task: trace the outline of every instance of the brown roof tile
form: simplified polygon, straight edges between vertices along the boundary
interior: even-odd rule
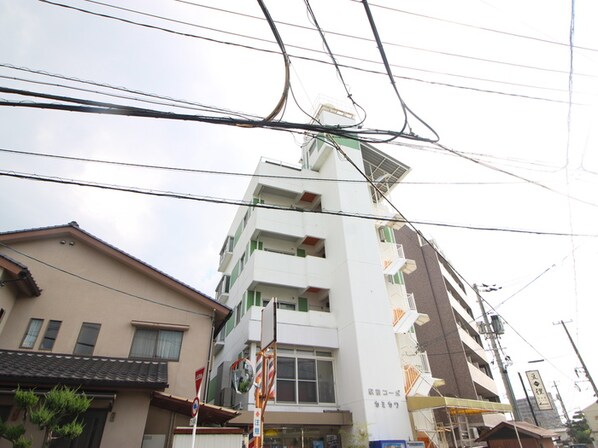
[[[23,385],[52,384],[64,384],[82,386],[129,388],[162,389],[168,388],[168,374],[167,361],[145,361],[122,358],[91,356],[83,356],[22,351],[0,350],[0,384],[19,384]]]

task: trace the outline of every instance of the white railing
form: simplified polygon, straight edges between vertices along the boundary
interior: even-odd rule
[[[222,295],[226,295],[229,293],[230,287],[230,276],[226,275],[223,275],[216,288],[217,299],[218,298]]]
[[[408,293],[407,295],[407,299],[409,307],[412,310],[417,311],[416,303],[415,301],[414,294],[412,293]]]
[[[221,265],[223,261],[227,254],[231,254],[233,250],[234,246],[234,237],[230,236],[227,236],[220,252],[220,263]]]
[[[431,373],[431,371],[428,358],[427,356],[427,352],[423,352],[419,354],[421,366],[422,368],[422,372],[427,373]]]

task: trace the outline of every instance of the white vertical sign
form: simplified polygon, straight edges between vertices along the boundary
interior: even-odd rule
[[[254,410],[253,429],[253,436],[256,437],[261,437],[261,411],[258,407]]]
[[[274,297],[262,311],[261,328],[261,346],[262,350],[264,350],[276,341],[277,337],[276,332],[276,305],[277,299]]]
[[[539,410],[548,410],[553,409],[552,405],[550,401],[548,393],[545,388],[539,372],[538,370],[533,370],[529,371],[526,371],[526,374],[531,387],[538,406]]]

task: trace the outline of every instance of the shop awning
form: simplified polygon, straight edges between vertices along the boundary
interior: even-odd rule
[[[446,408],[450,414],[470,414],[493,413],[502,413],[511,412],[511,406],[508,404],[479,400],[448,397],[422,396],[409,396],[407,399],[408,410],[411,412],[426,409]]]
[[[175,396],[156,391],[153,394],[151,404],[157,407],[175,412],[183,415],[187,417],[191,417],[191,413],[193,400]],[[209,404],[201,402],[198,413],[198,423],[203,424],[224,424],[241,413],[235,410]]]

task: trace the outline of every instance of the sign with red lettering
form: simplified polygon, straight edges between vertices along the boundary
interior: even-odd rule
[[[205,370],[205,366],[195,371],[195,378],[196,392],[196,396],[199,396],[199,393],[204,374]]]

